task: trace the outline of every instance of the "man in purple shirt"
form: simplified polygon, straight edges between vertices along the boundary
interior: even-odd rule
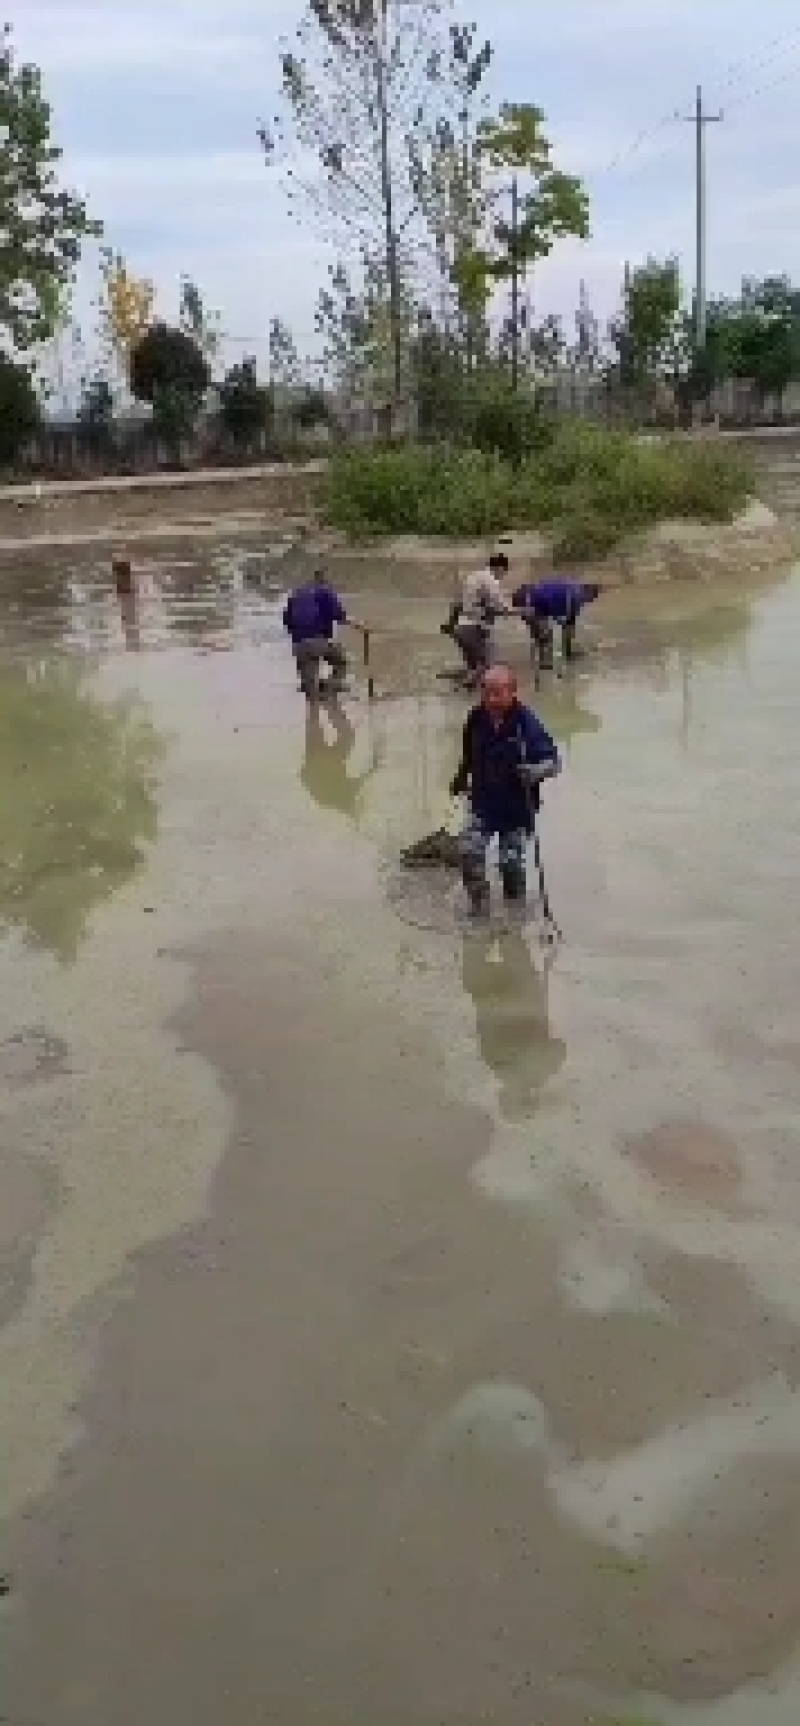
[[[514,592],[512,602],[514,609],[523,615],[531,637],[531,652],[533,660],[546,670],[552,669],[554,624],[561,627],[563,657],[566,662],[574,657],[577,620],[582,610],[597,599],[600,593],[599,584],[583,583],[573,579],[553,577],[536,583],[525,583]]]
[[[321,693],[320,674],[323,663],[330,667],[330,677],[326,686],[327,693],[334,694],[343,688],[347,669],[345,651],[336,636],[337,627],[345,625],[358,629],[363,627],[348,616],[339,596],[319,570],[311,579],[295,588],[288,598],[283,613],[283,623],[292,643],[301,689],[307,700],[316,701]]]

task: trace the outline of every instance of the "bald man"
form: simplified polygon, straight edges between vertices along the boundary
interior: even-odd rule
[[[483,673],[480,702],[469,712],[463,731],[461,760],[450,790],[454,796],[469,795],[469,816],[462,835],[462,875],[472,914],[479,915],[489,910],[490,891],[487,873],[487,851],[496,834],[499,841],[501,878],[505,900],[521,901],[526,895],[526,846],[539,805],[540,783],[561,771],[556,744],[535,713],[518,700],[516,677],[508,666],[498,665]]]

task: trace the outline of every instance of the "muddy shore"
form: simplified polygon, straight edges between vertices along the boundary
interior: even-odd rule
[[[461,543],[403,538],[356,547],[323,526],[318,515],[324,464],[317,462],[301,467],[280,466],[204,473],[169,474],[92,482],[51,482],[42,486],[0,488],[0,567],[34,565],[43,558],[67,558],[77,566],[87,566],[117,550],[141,562],[226,549],[264,557],[267,574],[279,547],[301,548],[308,563],[322,559],[341,587],[367,591],[382,586],[414,598],[451,590],[460,571],[488,555],[495,541]],[[767,577],[789,565],[800,543],[800,488],[795,475],[795,456],[781,447],[780,457],[761,451],[761,492],[768,502],[757,502],[730,526],[669,522],[632,538],[600,563],[583,563],[578,572],[607,586]],[[548,538],[536,533],[509,535],[514,572],[521,580],[550,568],[552,560]],[[788,472],[791,502],[787,509],[787,485],[779,479]]]

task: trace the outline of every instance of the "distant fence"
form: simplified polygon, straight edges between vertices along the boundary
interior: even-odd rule
[[[331,425],[301,432],[291,414],[277,414],[272,424],[243,448],[237,448],[213,414],[204,417],[181,451],[182,467],[234,467],[260,461],[285,461],[320,453],[332,440],[366,444],[381,442],[389,432],[414,440],[418,434],[416,402],[406,399],[400,416],[391,416],[385,404],[338,398],[331,402]],[[30,445],[18,471],[24,476],[83,478],[156,472],[174,466],[149,417],[121,416],[115,420],[109,437],[90,437],[78,418],[49,421]],[[679,428],[692,423],[693,413],[668,384],[657,385],[645,395],[597,374],[567,370],[542,375],[535,380],[536,391],[558,417],[583,419],[612,427],[646,427]],[[790,385],[781,397],[761,399],[751,384],[728,382],[713,392],[699,417],[728,429],[752,430],[800,424],[800,383]]]

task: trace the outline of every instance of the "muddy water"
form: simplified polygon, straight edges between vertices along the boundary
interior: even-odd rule
[[[0,1546],[3,1709],[12,1726],[177,1726],[236,1721],[585,1723],[787,1726],[797,1718],[800,1609],[794,1520],[800,1474],[797,1281],[800,962],[792,934],[798,822],[791,737],[800,717],[794,654],[800,586],[718,602],[704,590],[610,603],[584,667],[542,692],[541,707],[564,743],[568,771],[546,801],[542,856],[566,944],[548,963],[537,922],[468,933],[447,888],[399,884],[397,846],[442,819],[464,706],[435,679],[446,658],[435,607],[364,595],[380,701],[368,707],[358,678],[337,726],[305,727],[273,600],[248,588],[232,559],[216,569],[172,568],[123,616],[99,573],[47,572],[4,608],[0,696],[2,986],[0,990]]]

